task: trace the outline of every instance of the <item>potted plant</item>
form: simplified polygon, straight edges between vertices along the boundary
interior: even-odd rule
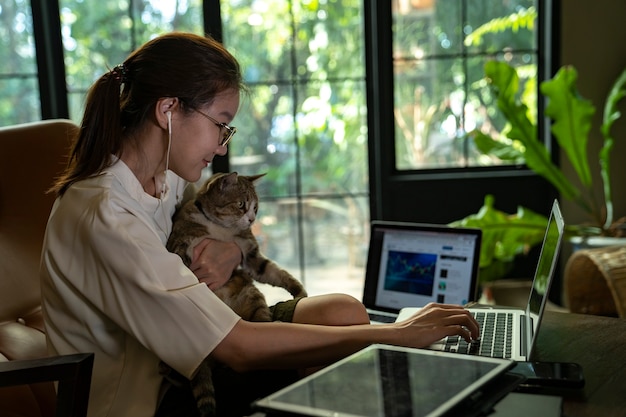
[[[577,72],[573,66],[563,66],[553,78],[540,83],[540,91],[548,100],[544,113],[551,120],[551,130],[565,156],[570,162],[577,176],[575,180],[566,177],[558,166],[554,164],[544,143],[538,139],[538,130],[527,106],[519,96],[519,78],[516,70],[505,62],[491,61],[485,64],[485,74],[497,97],[497,106],[507,121],[507,125],[499,134],[493,137],[478,130],[470,133],[478,150],[484,154],[515,163],[525,163],[529,168],[552,184],[563,198],[572,201],[582,208],[588,216],[588,222],[577,225],[568,225],[566,231],[568,237],[610,236],[617,237],[626,235],[626,216],[616,220],[613,211],[610,172],[610,155],[615,141],[610,132],[613,124],[621,115],[616,105],[626,94],[626,69],[622,72],[613,85],[606,99],[600,131],[604,142],[599,154],[601,186],[593,182],[589,164],[588,136],[592,126],[592,117],[596,110],[591,102],[581,97],[576,87]],[[520,207],[516,214],[511,215],[495,210],[493,196],[487,196],[483,207],[477,213],[452,224],[479,227],[483,230],[483,248],[481,254],[481,281],[489,280],[502,274],[515,256],[525,252],[541,241],[547,222],[545,217]],[[603,204],[598,204],[594,196],[600,187],[603,192]]]

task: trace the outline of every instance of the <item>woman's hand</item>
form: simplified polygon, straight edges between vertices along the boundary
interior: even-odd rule
[[[453,335],[458,335],[464,338],[468,343],[479,338],[480,333],[478,324],[469,311],[462,307],[454,305],[430,303],[410,318],[397,324],[402,328],[402,339],[395,344],[417,347],[426,347],[446,336]]]
[[[242,254],[240,249],[235,243],[229,242],[223,242],[210,239],[205,239],[193,248],[193,259],[190,268],[200,282],[204,282],[210,289],[214,291],[224,285],[231,275],[233,271],[242,262]]]

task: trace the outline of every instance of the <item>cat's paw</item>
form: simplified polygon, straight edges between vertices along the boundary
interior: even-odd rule
[[[303,289],[300,290],[300,291],[294,294],[292,294],[293,298],[303,298],[308,296],[307,292]]]

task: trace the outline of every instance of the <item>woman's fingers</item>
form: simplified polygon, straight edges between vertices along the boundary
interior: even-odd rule
[[[455,335],[459,335],[469,342],[478,339],[480,335],[480,330],[478,324],[470,312],[462,307],[454,305],[430,303],[413,316],[405,321],[405,324],[409,324],[409,328],[413,326],[418,330],[428,329],[431,333],[427,339],[433,342],[446,336]]]

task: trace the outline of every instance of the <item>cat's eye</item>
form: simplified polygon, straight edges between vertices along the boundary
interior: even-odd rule
[[[238,208],[240,209],[244,209],[245,207],[245,202],[243,201],[239,201],[238,204]]]

